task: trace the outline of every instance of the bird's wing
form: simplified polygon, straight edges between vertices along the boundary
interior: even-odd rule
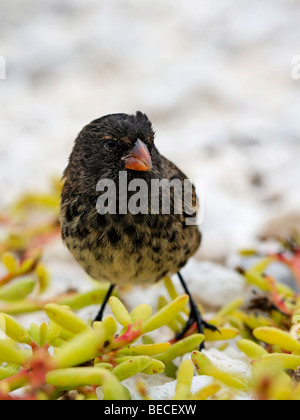
[[[166,158],[162,156],[162,160],[163,166],[165,170],[169,181],[176,179],[180,180],[182,184],[182,195],[183,211],[183,215],[187,217],[195,217],[197,213],[199,206],[195,188],[191,181],[187,177],[178,167]],[[184,190],[184,186],[189,186],[190,194],[185,195]]]

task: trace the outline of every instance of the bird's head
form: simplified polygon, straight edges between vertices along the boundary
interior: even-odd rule
[[[116,181],[120,171],[128,171],[129,177],[134,178],[156,177],[160,169],[160,155],[155,146],[154,141],[154,133],[152,125],[147,116],[141,112],[137,112],[135,115],[119,114],[114,114],[103,117],[93,121],[82,130],[77,138],[71,155],[69,164],[65,172],[65,177],[82,182],[86,187],[88,183],[93,183],[98,181],[102,178],[108,178]]]

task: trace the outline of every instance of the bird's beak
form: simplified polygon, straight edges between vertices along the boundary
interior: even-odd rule
[[[148,148],[145,143],[138,139],[134,146],[127,155],[122,158],[125,163],[125,168],[137,171],[151,171],[153,167],[151,157]]]

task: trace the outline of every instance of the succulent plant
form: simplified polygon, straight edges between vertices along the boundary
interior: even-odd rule
[[[247,307],[242,297],[234,300],[215,313],[210,322],[218,327],[219,332],[205,330],[203,335],[195,333],[196,329],[193,325],[183,339],[154,342],[150,334],[166,325],[175,335],[185,323],[189,314],[188,295],[179,295],[170,277],[163,280],[169,298],[159,296],[156,312],[150,305],[142,303],[129,312],[117,296],[112,296],[109,301],[112,314],[105,317],[102,322],[86,321],[77,315],[76,311],[89,305],[102,303],[108,285],[94,284],[88,292],[69,291],[50,300],[44,294],[52,280],[42,260],[43,253],[47,252],[44,245],[58,235],[58,211],[59,189],[57,185],[49,195],[28,195],[0,217],[0,223],[6,233],[0,245],[1,260],[3,273],[0,283],[0,400],[17,399],[50,400],[62,398],[83,399],[99,399],[99,388],[105,400],[125,400],[131,398],[130,392],[121,382],[135,375],[137,389],[142,399],[150,400],[147,384],[138,374],[170,376],[170,380],[177,378],[174,400],[234,399],[243,392],[257,399],[276,400],[300,400],[299,370],[300,364],[300,298],[296,292],[266,273],[269,266],[275,261],[288,266],[296,279],[300,284],[300,238],[296,235],[291,239],[282,241],[282,252],[272,255],[259,255],[259,261],[247,271],[239,270],[249,284],[261,291],[261,295],[252,306]],[[215,365],[206,351],[199,351],[199,345],[205,340],[208,347],[215,346],[222,352],[232,339],[251,365],[251,378],[247,380],[224,371]],[[27,329],[17,320],[16,315],[43,310],[49,320],[39,325],[33,323]],[[210,376],[213,380],[210,384],[196,392],[192,392],[194,374]],[[36,226],[27,222],[32,211],[47,214],[44,224]],[[244,255],[252,254],[256,251],[243,251]]]

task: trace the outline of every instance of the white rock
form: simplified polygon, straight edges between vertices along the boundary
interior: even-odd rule
[[[213,309],[217,309],[229,302],[235,298],[243,296],[247,291],[248,287],[243,276],[232,269],[215,263],[207,262],[201,262],[194,258],[189,261],[186,267],[183,268],[182,273],[190,291],[196,301],[203,303]],[[123,296],[130,308],[132,308],[141,302],[150,304],[155,309],[159,295],[168,296],[162,282],[153,286],[137,287],[131,288],[122,292]],[[185,293],[176,274],[172,279],[179,295]]]
[[[175,394],[176,384],[177,386],[177,380],[165,384],[165,385],[158,386],[154,387],[150,387],[148,391],[151,398],[155,400],[169,400],[173,398]],[[191,392],[194,393],[200,390],[211,383],[212,381],[213,380],[209,377],[205,376],[195,376],[192,383]]]
[[[174,396],[177,383],[177,380],[171,380],[163,375],[160,375],[160,377],[152,377],[149,382],[149,376],[147,379],[146,375],[141,375],[137,376],[141,379],[141,378],[147,382],[147,391],[152,400],[171,400]],[[212,382],[212,378],[205,376],[195,376],[193,379],[191,390],[193,394],[208,385]],[[124,386],[128,388],[131,393],[132,399],[136,400],[141,398],[136,389],[136,383],[137,377],[131,378],[122,382]],[[154,385],[150,385],[153,381],[157,383]],[[162,380],[162,384],[158,383]]]
[[[214,348],[209,349],[203,351],[209,358],[217,368],[234,376],[236,376],[245,381],[249,381],[251,377],[251,366],[248,359],[237,349],[232,345],[224,351],[220,351]]]
[[[200,302],[212,308],[217,309],[233,300],[233,299],[244,296],[248,287],[243,276],[233,270],[217,264],[209,262],[200,262],[193,258],[182,271],[182,272],[190,290],[195,300]]]

